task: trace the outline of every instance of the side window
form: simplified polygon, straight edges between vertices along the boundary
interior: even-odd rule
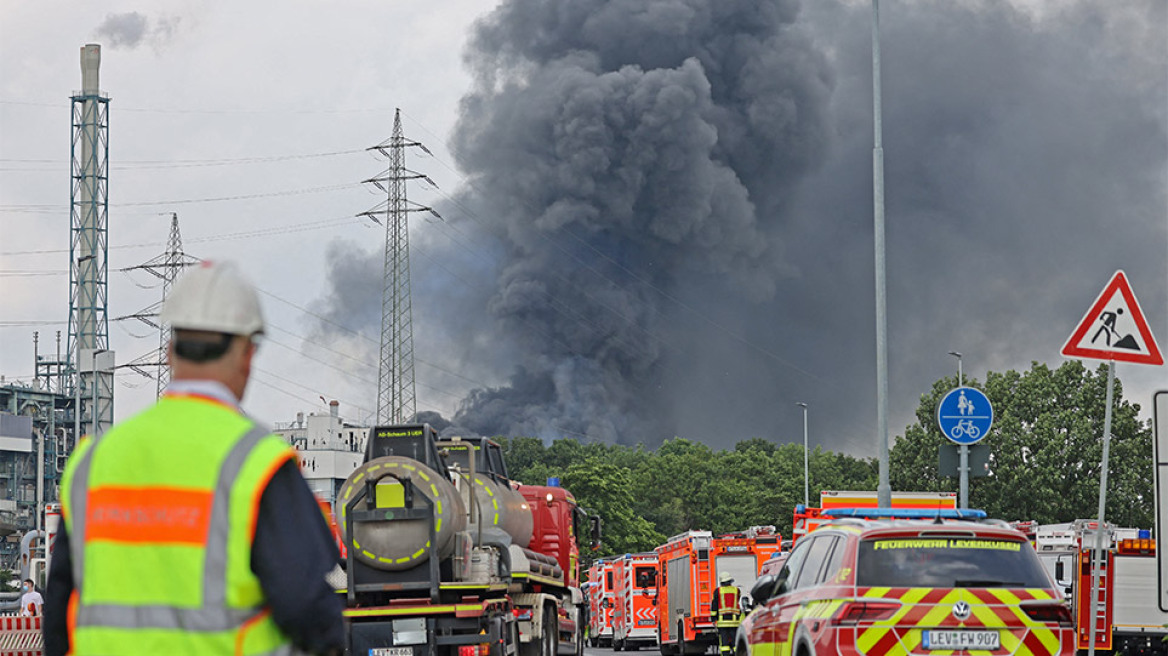
[[[799,589],[809,587],[815,584],[818,575],[829,554],[834,541],[832,536],[817,536],[812,539],[812,543],[807,551],[807,555],[798,576],[794,581],[791,589]]]
[[[614,589],[613,574],[611,570],[606,573],[606,589],[610,591]]]
[[[834,580],[838,574],[842,564],[847,545],[847,539],[837,536],[833,538],[833,548],[823,571],[822,581],[826,582]]]
[[[799,574],[800,570],[809,550],[811,540],[804,538],[797,543],[784,564],[777,577],[777,585],[785,581],[787,591],[794,589],[794,582]]]

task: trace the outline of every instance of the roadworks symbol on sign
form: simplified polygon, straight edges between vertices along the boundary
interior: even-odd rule
[[[1064,356],[1129,362],[1143,364],[1162,365],[1164,360],[1144,315],[1123,271],[1115,273],[1063,347],[1061,352]]]

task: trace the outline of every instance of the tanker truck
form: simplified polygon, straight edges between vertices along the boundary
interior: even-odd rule
[[[583,655],[585,600],[580,589],[578,536],[589,535],[598,544],[600,521],[579,507],[571,493],[561,487],[524,485],[509,480],[500,444],[486,438],[441,440],[428,424],[380,426],[371,431],[363,462],[340,487],[334,509],[340,540],[345,548],[345,614],[347,653],[374,656],[554,656],[558,653]]]

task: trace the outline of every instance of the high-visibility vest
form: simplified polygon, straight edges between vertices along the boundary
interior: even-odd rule
[[[716,591],[718,598],[718,611],[716,621],[719,624],[732,622],[736,624],[739,620],[741,613],[739,605],[740,594],[737,587],[730,585],[725,585],[719,587]]]
[[[195,396],[165,396],[154,406],[96,438],[87,437],[75,449],[62,476],[61,511],[70,539],[74,584],[68,620],[72,654],[291,654],[291,645],[266,610],[260,582],[251,570],[251,548],[261,494],[276,470],[296,455],[285,442],[222,402]]]

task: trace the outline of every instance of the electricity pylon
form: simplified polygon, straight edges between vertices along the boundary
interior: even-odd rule
[[[410,212],[426,211],[441,219],[432,208],[407,200],[406,185],[407,180],[421,179],[436,187],[430,177],[405,168],[405,150],[414,146],[429,154],[433,155],[423,144],[404,138],[399,109],[396,109],[392,136],[382,143],[367,149],[381,154],[389,160],[389,167],[379,175],[362,182],[375,186],[387,194],[387,200],[358,215],[367,217],[380,225],[383,216],[386,229],[383,281],[383,306],[380,347],[377,418],[379,424],[404,423],[413,420],[416,410],[416,397],[413,355],[409,257],[408,216]]]
[[[135,318],[159,331],[159,348],[136,359],[126,365],[138,373],[156,380],[156,396],[160,396],[169,383],[171,373],[165,356],[170,338],[170,328],[157,321],[162,306],[180,272],[185,268],[199,263],[200,259],[184,254],[177,214],[172,212],[170,233],[165,253],[142,264],[124,269],[124,271],[144,270],[160,279],[162,283],[162,296],[161,300],[134,314],[118,319]],[[152,376],[148,369],[155,369],[158,373]]]

